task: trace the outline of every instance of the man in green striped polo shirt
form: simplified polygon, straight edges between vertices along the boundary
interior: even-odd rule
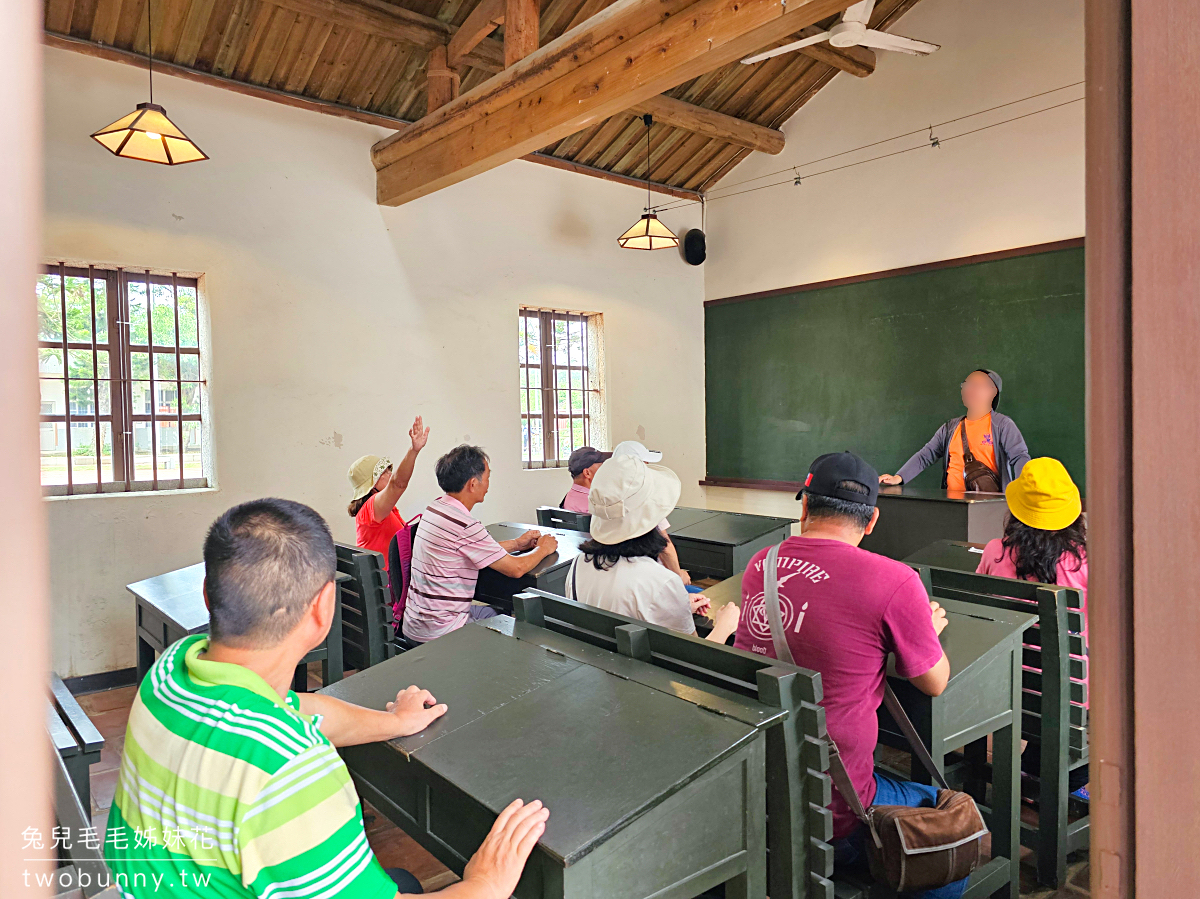
[[[130,714],[119,780],[105,835],[105,855],[123,895],[140,899],[173,890],[196,891],[219,897],[262,897],[266,899],[385,899],[422,890],[408,872],[383,870],[367,844],[358,797],[335,747],[389,739],[419,732],[447,710],[426,691],[410,686],[383,710],[369,710],[322,695],[293,693],[288,687],[301,658],[325,640],[334,613],[336,556],[325,520],[309,507],[285,500],[263,499],[232,507],[213,524],[204,543],[205,596],[210,612],[210,634],[184,638],[164,652],[141,684]],[[539,802],[515,802],[504,811],[458,883],[442,891],[446,899],[503,899],[510,895],[549,815]]]

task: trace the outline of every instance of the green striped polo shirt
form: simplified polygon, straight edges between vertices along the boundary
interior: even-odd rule
[[[290,691],[285,701],[260,677],[242,666],[200,659],[209,642],[205,634],[185,638],[167,649],[144,678],[130,712],[118,785],[105,832],[104,854],[124,897],[161,897],[183,889],[217,897],[262,897],[266,899],[320,899],[342,897],[393,899],[398,889],[375,858],[366,840],[359,802],[344,763],[318,727],[319,719],[300,714],[297,696]]]

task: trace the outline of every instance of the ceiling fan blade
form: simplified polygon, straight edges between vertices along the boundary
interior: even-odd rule
[[[841,22],[853,22],[868,25],[875,4],[875,0],[863,0],[850,6],[843,12]]]
[[[869,29],[856,39],[859,45],[876,49],[893,51],[920,56],[928,55],[941,48],[938,45],[884,32]]]
[[[789,52],[813,45],[828,39],[830,32],[821,32],[821,33],[807,37],[741,60],[742,64],[753,64]]]

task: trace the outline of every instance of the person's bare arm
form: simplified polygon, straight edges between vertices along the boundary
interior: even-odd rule
[[[547,534],[540,537],[532,551],[524,555],[519,556],[507,555],[488,566],[507,577],[518,578],[526,574],[545,558],[557,551],[557,540],[553,535]]]
[[[716,612],[713,629],[704,639],[722,644],[724,644],[727,640],[737,629],[740,618],[740,607],[733,603],[728,603]]]
[[[298,693],[300,711],[306,715],[321,715],[319,728],[335,747],[349,746],[388,740],[418,733],[447,711],[447,705],[437,703],[430,693],[415,686],[411,686],[397,694],[396,700],[388,703],[385,710],[374,710],[325,695],[312,693]]]
[[[526,531],[518,537],[510,540],[498,541],[500,546],[510,553],[515,552],[521,552],[530,548],[536,545],[541,536],[541,532],[535,529]]]
[[[658,558],[661,564],[681,577],[684,584],[686,586],[691,584],[690,576],[688,572],[682,569],[679,562],[677,550],[669,535],[664,532],[663,533],[667,540],[667,546],[660,554]]]
[[[508,899],[515,889],[525,864],[532,850],[544,832],[549,813],[538,800],[525,804],[518,798],[502,811],[485,840],[465,866],[462,880],[437,892],[444,899]],[[397,893],[397,899],[401,899],[404,894]]]
[[[428,441],[429,427],[423,427],[422,416],[417,416],[409,432],[411,446],[399,465],[395,467],[387,485],[374,496],[373,501],[376,521],[381,521],[395,506],[409,485],[417,457]]]
[[[948,658],[944,652],[939,661],[931,668],[923,674],[909,678],[910,682],[925,694],[932,696],[938,696],[943,692],[948,684],[950,669]],[[940,635],[948,623],[945,610],[936,602],[930,603],[933,626],[936,633]]]

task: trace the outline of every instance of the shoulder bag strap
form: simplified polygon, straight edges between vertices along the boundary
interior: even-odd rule
[[[779,545],[773,545],[769,551],[763,565],[764,587],[764,605],[777,660],[790,664],[795,664],[783,627],[778,590],[777,565]],[[830,762],[830,774],[839,792],[857,818],[864,822],[869,823],[865,810],[848,774],[832,737],[827,736]],[[880,839],[871,829],[877,843]]]
[[[964,417],[960,423],[959,427],[963,450],[964,466],[969,463],[976,461],[970,451],[966,431],[966,418]]]
[[[577,602],[581,602],[578,596],[577,583],[577,569],[581,556],[577,555],[571,567],[571,590],[572,594],[571,599]]]
[[[884,704],[906,738],[913,752],[933,778],[943,789],[950,789],[947,782],[942,774],[937,768],[928,750],[925,746],[904,709],[885,678]]]

